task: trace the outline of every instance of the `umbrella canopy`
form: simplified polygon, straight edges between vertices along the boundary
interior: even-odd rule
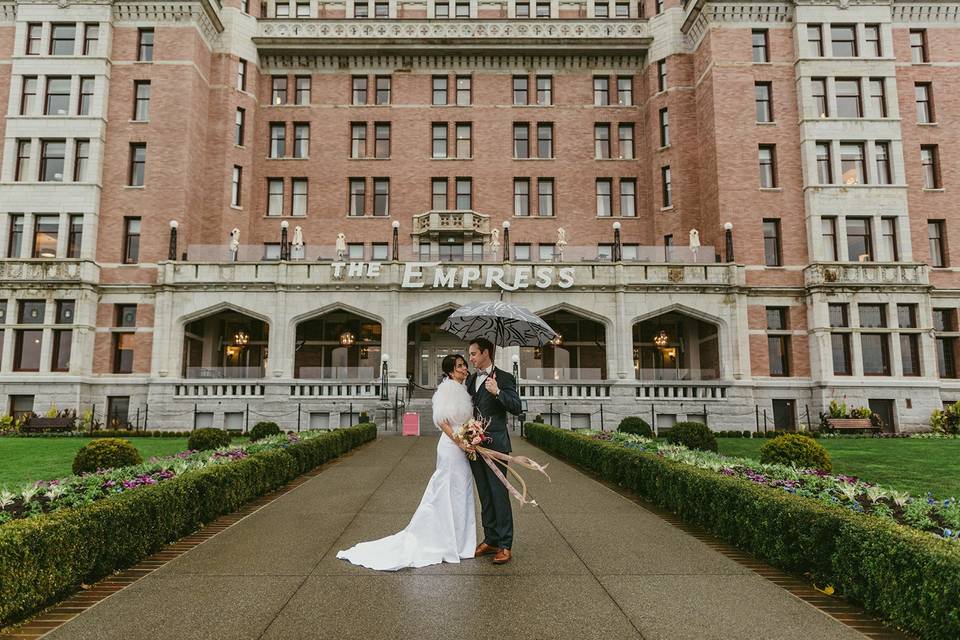
[[[545,321],[526,309],[517,305],[500,301],[468,304],[454,311],[439,328],[451,333],[464,340],[471,340],[482,337],[488,339],[496,346],[542,346],[558,335]]]

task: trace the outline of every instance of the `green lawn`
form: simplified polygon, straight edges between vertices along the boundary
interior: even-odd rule
[[[820,443],[830,452],[834,473],[856,476],[864,480],[891,488],[908,491],[913,495],[922,496],[929,492],[940,498],[960,496],[960,440],[884,439],[819,439]],[[718,438],[719,450],[722,454],[759,459],[759,450],[766,440],[760,439]]]
[[[76,452],[90,440],[90,438],[67,437],[61,438],[20,438],[9,437],[0,439],[0,487],[6,485],[10,488],[21,483],[58,478],[72,474],[71,465]],[[163,456],[187,449],[187,438],[135,438],[128,438],[140,452],[145,461],[154,456]]]

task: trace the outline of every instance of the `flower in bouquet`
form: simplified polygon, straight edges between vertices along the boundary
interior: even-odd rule
[[[456,441],[471,447],[475,447],[487,443],[492,442],[492,438],[486,435],[486,429],[490,420],[482,420],[471,418],[459,426],[454,432]],[[468,456],[470,460],[477,460],[476,452],[470,452]]]

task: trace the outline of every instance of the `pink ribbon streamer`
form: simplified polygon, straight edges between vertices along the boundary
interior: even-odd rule
[[[548,465],[542,465],[525,456],[514,456],[496,451],[483,447],[475,447],[475,451],[480,454],[484,461],[491,469],[499,480],[507,489],[510,494],[520,502],[521,506],[528,504],[538,506],[535,500],[528,500],[526,483],[522,476],[514,469],[508,466],[509,462],[542,473],[548,480],[552,482],[545,470]],[[522,488],[522,493],[515,488],[498,468],[495,462],[499,463],[518,480]]]

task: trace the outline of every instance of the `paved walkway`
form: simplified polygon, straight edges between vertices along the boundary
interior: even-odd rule
[[[60,639],[134,639],[253,638],[279,639],[316,638],[347,639],[401,638],[422,639],[526,638],[615,639],[855,639],[864,637],[620,495],[514,437],[516,451],[549,463],[553,484],[531,476],[530,489],[542,508],[515,509],[515,556],[512,563],[496,568],[488,558],[382,574],[335,559],[336,550],[395,532],[406,524],[434,467],[436,437],[385,437],[367,446],[208,541],[73,619],[45,637]]]

